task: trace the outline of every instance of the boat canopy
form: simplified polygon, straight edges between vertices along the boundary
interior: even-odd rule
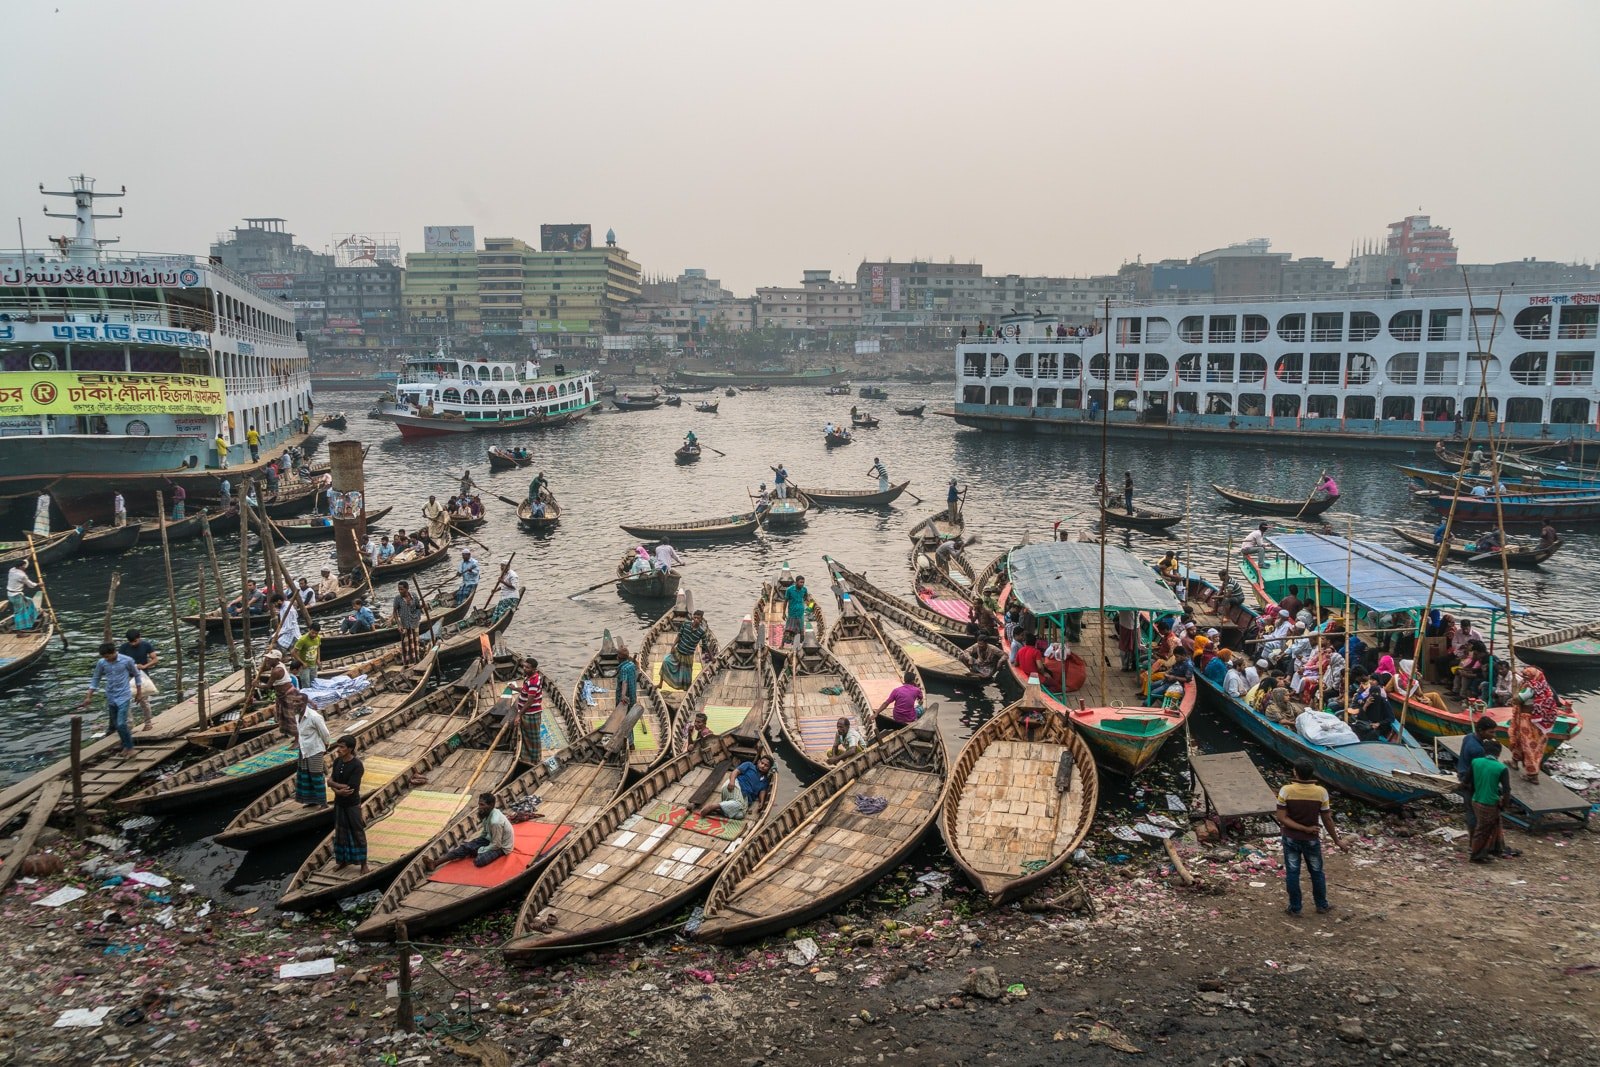
[[[1430,607],[1505,613],[1506,599],[1484,587],[1441,570],[1434,588],[1432,567],[1376,543],[1317,533],[1273,534],[1272,544],[1327,586],[1348,594],[1350,600],[1372,612],[1385,613],[1418,611]],[[1511,613],[1526,616],[1529,610],[1512,601]],[[1430,587],[1434,589],[1430,606]]]
[[[1101,574],[1102,548],[1099,544],[1061,541],[1021,546],[1010,553],[1008,562],[1013,594],[1035,617],[1102,609]],[[1166,612],[1180,609],[1175,593],[1161,582],[1147,564],[1124,549],[1104,546],[1104,609]]]

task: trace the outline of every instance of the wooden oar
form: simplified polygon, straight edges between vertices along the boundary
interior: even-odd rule
[[[1327,477],[1325,468],[1319,475],[1317,481],[1317,485],[1312,491],[1303,505],[1300,510],[1296,512],[1294,518],[1298,519],[1314,500],[1316,493],[1321,486],[1322,481]]]
[[[924,501],[913,493],[907,488],[904,492],[906,496],[909,496],[916,504],[920,506],[924,504]]]
[[[30,534],[24,534],[28,548],[29,554],[38,583],[45,609],[49,613],[50,619],[57,627],[57,634],[60,638],[62,646],[64,651],[70,651],[64,625],[60,625],[49,596],[44,574],[38,560],[34,537]]]
[[[598,583],[572,594],[568,594],[568,599],[573,600],[580,596],[585,594],[613,584],[620,579],[614,577]]]
[[[521,506],[525,501],[521,502],[515,501],[508,497],[503,496],[496,493],[491,493],[490,495],[515,509],[520,511]]]
[[[711,451],[722,457],[726,458],[727,454],[711,446],[701,444],[702,447]]]

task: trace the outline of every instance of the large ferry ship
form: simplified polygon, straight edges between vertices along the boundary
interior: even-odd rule
[[[1068,330],[1046,316],[1014,315],[1001,320],[995,334],[957,346],[954,419],[962,425],[989,430],[1099,435],[1103,420],[1112,436],[1320,446],[1337,440],[1406,449],[1465,434],[1466,423],[1475,420],[1511,443],[1586,442],[1600,438],[1594,375],[1600,318],[1600,293],[1559,290],[1476,291],[1454,290],[1413,291],[1397,286],[1382,291],[1313,297],[1112,304],[1091,329]],[[1478,397],[1487,374],[1487,401]]]
[[[297,439],[302,413],[311,407],[307,349],[297,338],[292,310],[242,277],[204,258],[160,253],[113,253],[96,233],[96,220],[122,216],[95,214],[95,201],[126,193],[96,192],[94,179],[79,175],[66,191],[40,193],[73,199],[74,212],[46,214],[75,220],[74,236],[54,238],[49,249],[0,250],[0,434],[5,460],[0,466],[0,498],[31,514],[37,493],[48,492],[70,522],[110,518],[113,493],[121,491],[131,512],[153,513],[156,493],[180,484],[196,496],[215,496],[222,478],[258,469]],[[260,460],[252,462],[244,440],[252,427],[260,434]],[[230,470],[223,472],[214,442],[219,434],[230,447]]]
[[[555,427],[580,418],[596,405],[595,387],[590,373],[566,374],[563,367],[556,363],[552,377],[543,375],[541,361],[508,362],[452,357],[442,345],[436,353],[410,359],[395,388],[396,400],[380,409],[376,417],[395,423],[403,437],[414,438],[477,432],[528,430]]]

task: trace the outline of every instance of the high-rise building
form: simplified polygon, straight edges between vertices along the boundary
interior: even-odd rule
[[[1435,226],[1428,215],[1412,215],[1389,225],[1386,246],[1387,254],[1402,263],[1407,276],[1452,269],[1457,264],[1457,250],[1448,228]]]
[[[482,331],[479,302],[479,253],[474,251],[408,253],[402,292],[403,311],[409,331],[418,336],[434,335],[443,336],[477,335]]]

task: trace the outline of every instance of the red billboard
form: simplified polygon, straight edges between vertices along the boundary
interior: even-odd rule
[[[592,248],[592,227],[588,224],[542,224],[541,229],[541,250],[546,252],[563,251],[584,251]]]
[[[293,275],[286,273],[252,273],[248,277],[259,288],[271,290],[289,289],[293,287]]]

